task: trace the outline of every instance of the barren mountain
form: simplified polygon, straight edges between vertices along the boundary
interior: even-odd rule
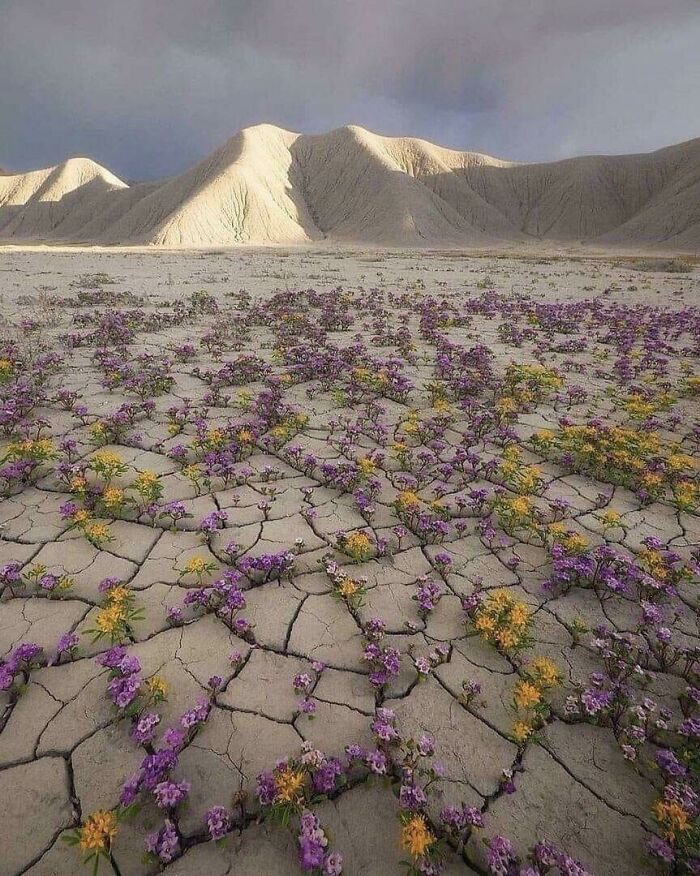
[[[327,241],[395,246],[467,246],[512,241],[541,240],[606,244],[665,246],[683,251],[700,249],[700,138],[644,155],[580,157],[551,163],[517,164],[476,153],[451,150],[418,139],[383,137],[353,125],[320,135],[298,135],[270,125],[260,125],[241,131],[221,148],[182,175],[159,182],[128,186],[104,168],[86,158],[73,158],[56,167],[20,174],[0,175],[0,240],[7,242],[51,242],[110,244],[152,244],[175,247]]]

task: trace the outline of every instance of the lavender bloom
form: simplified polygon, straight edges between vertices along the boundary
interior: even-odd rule
[[[173,823],[168,819],[166,819],[162,828],[158,831],[151,834],[146,837],[145,844],[146,851],[158,857],[165,864],[169,863],[176,858],[179,852],[179,837],[176,829]]]
[[[495,835],[488,841],[487,865],[492,876],[511,876],[511,865],[515,859],[515,854],[514,849],[510,841],[499,835]]]
[[[210,838],[215,841],[222,839],[231,828],[232,818],[230,814],[226,808],[222,806],[214,806],[205,813],[204,819]]]
[[[162,717],[156,713],[146,713],[141,716],[136,724],[131,731],[131,735],[134,740],[140,744],[146,744],[151,742],[155,735],[155,730]]]
[[[163,809],[171,809],[175,807],[186,798],[190,790],[191,786],[189,782],[185,781],[178,783],[170,781],[165,781],[157,784],[153,790],[153,794],[159,807]]]

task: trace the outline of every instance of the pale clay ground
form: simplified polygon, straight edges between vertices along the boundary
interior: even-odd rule
[[[111,525],[117,539],[99,551],[66,529],[56,509],[68,497],[47,481],[0,502],[0,563],[37,561],[74,576],[76,586],[65,600],[14,599],[0,604],[0,657],[22,640],[52,648],[61,632],[85,629],[99,601],[96,584],[107,575],[117,575],[130,583],[147,612],[132,648],[148,674],[157,670],[171,683],[164,723],[191,705],[210,675],[222,675],[227,684],[204,730],[182,756],[181,770],[192,783],[190,804],[181,825],[185,835],[199,832],[203,812],[214,804],[227,804],[239,787],[253,789],[256,774],[308,739],[328,753],[340,754],[349,742],[368,744],[373,697],[360,660],[360,636],[344,607],[329,596],[327,580],[315,570],[331,533],[365,525],[347,496],[319,487],[313,500],[320,510],[312,531],[300,514],[300,487],[311,481],[279,460],[258,454],[247,461],[256,470],[271,462],[284,471],[268,523],[262,521],[256,484],[197,498],[162,450],[167,438],[163,415],[141,429],[147,451],[119,449],[126,460],[164,475],[166,499],[185,498],[193,514],[190,527],[218,505],[229,512],[226,532],[255,554],[289,547],[299,535],[305,542],[294,583],[271,583],[248,592],[246,616],[254,622],[258,645],[235,678],[227,658],[231,650],[250,650],[212,616],[169,630],[164,607],[182,601],[174,566],[205,549],[195,532],[170,532],[131,522]],[[514,796],[496,794],[502,771],[512,766],[517,749],[506,737],[512,721],[512,666],[476,637],[466,636],[458,595],[446,595],[425,628],[409,637],[420,650],[446,640],[454,646],[450,658],[429,682],[416,686],[408,663],[386,698],[406,732],[432,731],[447,772],[447,799],[479,806],[491,795],[486,834],[504,833],[523,851],[542,835],[558,841],[599,876],[628,876],[649,871],[642,850],[651,825],[652,788],[625,763],[609,730],[555,721],[546,731],[544,744],[528,746]],[[565,301],[594,297],[610,289],[604,300],[678,307],[700,301],[700,274],[647,274],[603,260],[556,260],[451,254],[306,250],[241,250],[210,252],[0,250],[0,302],[6,335],[21,318],[36,317],[47,323],[39,336],[46,348],[69,329],[75,309],[50,306],[51,297],[75,295],[77,277],[104,272],[117,282],[105,289],[143,296],[147,307],[206,289],[224,306],[226,294],[245,289],[256,298],[284,289],[372,288],[451,296],[479,294],[475,284],[490,277],[488,288]],[[0,732],[0,873],[63,876],[80,871],[79,857],[58,840],[61,832],[95,809],[115,805],[123,780],[137,768],[142,755],[105,697],[105,672],[95,664],[89,644],[77,662],[37,671]],[[596,663],[587,648],[571,649],[571,637],[559,619],[582,617],[592,626],[604,619],[593,595],[575,589],[562,600],[543,598],[540,549],[521,550],[525,561],[516,577],[468,533],[446,546],[455,558],[454,594],[469,593],[469,577],[484,576],[489,586],[512,585],[537,611],[535,630],[538,650],[566,668],[567,683],[586,678]],[[357,786],[317,812],[345,859],[345,873],[383,876],[399,872],[394,799],[388,790]],[[174,875],[280,876],[296,871],[294,842],[282,829],[253,824],[223,852],[210,843],[197,844],[166,871]],[[412,585],[430,567],[419,547],[409,546],[391,560],[367,563],[360,570],[369,577],[366,615],[382,615],[395,633],[417,618]],[[630,495],[617,487],[611,506],[628,515],[627,545],[634,547],[650,532],[682,549],[700,541],[700,522],[659,503],[641,511]],[[595,543],[601,539],[589,510],[602,485],[548,465],[549,497],[564,496],[574,504],[580,529]],[[92,415],[105,415],[128,398],[102,389],[86,349],[70,357],[61,384],[79,390]],[[330,664],[313,695],[319,705],[316,720],[293,716],[296,700],[290,682],[311,658]],[[139,821],[122,829],[113,853],[120,876],[141,875],[144,828]],[[289,400],[308,412],[315,449],[322,453],[325,421],[334,414],[331,396],[322,392],[309,401],[297,386]],[[156,351],[195,338],[218,318],[204,315],[194,326],[137,338],[136,350]],[[484,342],[497,353],[499,362],[527,361],[528,346],[510,351],[497,341],[495,320],[453,337],[463,343]],[[191,364],[176,366],[177,386],[156,404],[161,412],[184,397],[197,398],[207,387],[188,374]],[[467,710],[456,700],[465,677],[482,681],[484,708]],[[556,420],[558,414],[544,404],[517,424],[521,434]],[[51,411],[53,436],[83,432],[66,413]],[[468,864],[452,858],[446,873],[473,872]],[[270,359],[265,330],[252,352]],[[574,380],[596,390],[596,380],[577,373]],[[200,348],[195,364],[215,365]],[[377,526],[394,525],[387,508]],[[615,622],[625,629],[624,609]]]

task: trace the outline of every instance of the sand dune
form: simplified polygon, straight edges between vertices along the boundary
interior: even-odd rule
[[[700,139],[646,154],[622,156],[592,156],[538,164],[518,164],[475,153],[450,150],[416,138],[388,138],[353,125],[315,136],[298,135],[268,124],[244,129],[201,163],[180,175],[160,182],[129,186],[88,158],[73,158],[56,167],[20,174],[0,174],[0,241],[114,244],[150,244],[172,247],[326,241],[394,246],[463,246],[537,240],[662,247],[692,251],[700,248]]]

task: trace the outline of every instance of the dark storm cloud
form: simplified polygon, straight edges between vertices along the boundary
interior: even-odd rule
[[[21,169],[53,163],[70,154],[88,154],[126,178],[154,177],[181,171],[244,126],[266,120],[296,130],[315,132],[351,122],[388,134],[411,134],[462,148],[473,148],[519,159],[548,159],[590,151],[642,151],[700,135],[700,0],[347,0],[6,0],[0,0],[0,165]]]

